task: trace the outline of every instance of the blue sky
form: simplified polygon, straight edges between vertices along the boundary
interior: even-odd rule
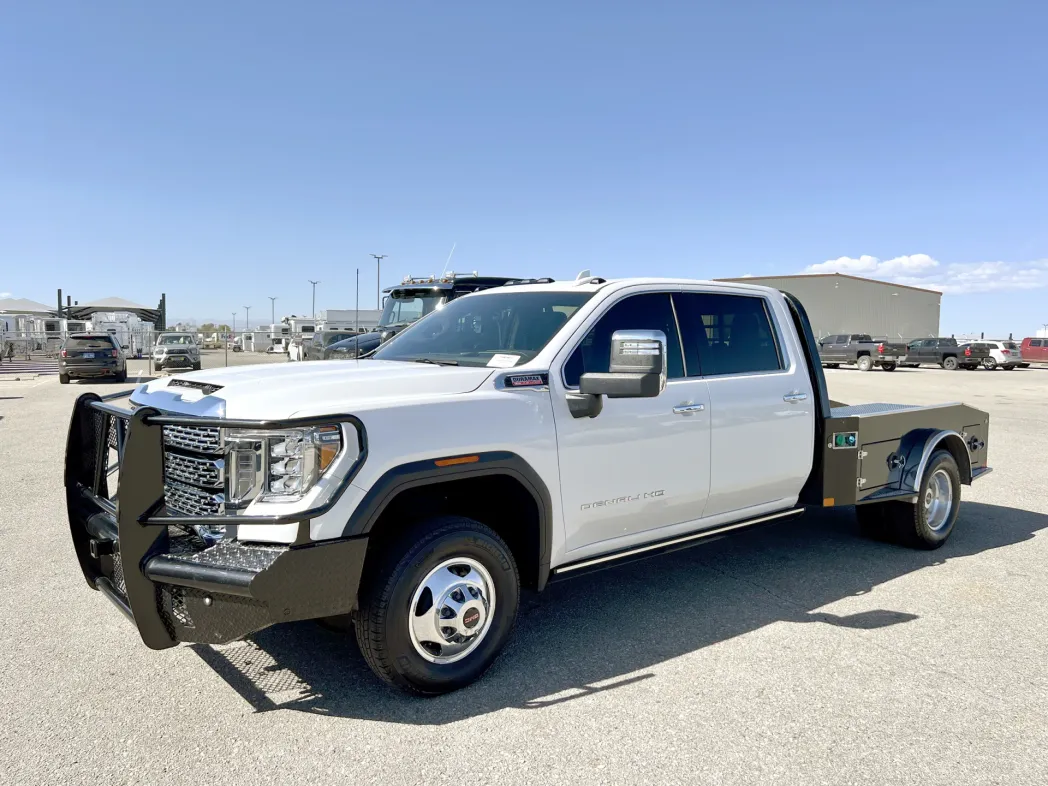
[[[585,267],[607,277],[647,274],[711,277],[839,269],[944,289],[942,331],[1029,334],[1048,319],[1048,61],[1042,51],[1048,11],[1038,4],[898,3],[531,3],[513,6],[489,3],[51,2],[4,4],[0,24],[0,291],[51,303],[58,286],[82,301],[113,294],[153,305],[166,290],[171,317],[225,318],[251,304],[254,317],[268,317],[271,294],[280,313],[308,313],[312,279],[318,279],[317,308],[353,307],[355,267],[361,267],[361,306],[374,304],[375,267],[368,253],[386,253],[382,284],[440,270],[453,243],[458,243],[452,267],[494,274],[570,277]]]

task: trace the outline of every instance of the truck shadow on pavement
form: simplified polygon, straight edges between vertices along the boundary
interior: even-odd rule
[[[851,510],[814,510],[799,520],[736,534],[698,547],[550,585],[544,593],[523,596],[516,633],[499,660],[479,682],[459,692],[431,700],[414,699],[382,684],[367,668],[351,634],[338,634],[313,623],[294,623],[268,628],[244,641],[221,647],[192,644],[194,651],[257,711],[288,709],[333,716],[416,724],[443,724],[505,708],[541,708],[655,678],[654,674],[636,672],[701,648],[783,621],[866,630],[907,623],[917,615],[880,608],[843,616],[814,610],[913,572],[1027,540],[1048,526],[1048,515],[966,501],[951,540],[936,552],[917,551],[861,538]]]

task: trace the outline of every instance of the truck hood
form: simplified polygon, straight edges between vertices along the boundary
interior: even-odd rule
[[[352,414],[360,410],[423,398],[467,393],[477,389],[494,371],[488,368],[441,366],[409,362],[370,360],[348,360],[339,362],[321,361],[255,365],[206,370],[157,379],[139,386],[130,397],[133,404],[154,407],[163,411],[200,416],[269,420],[284,419],[304,414]]]

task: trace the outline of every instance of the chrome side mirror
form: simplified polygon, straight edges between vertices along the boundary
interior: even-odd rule
[[[596,417],[602,410],[603,404],[602,397],[615,398],[630,398],[657,397],[665,389],[667,377],[666,336],[662,331],[648,330],[621,330],[612,334],[608,373],[586,373],[581,375],[578,394],[568,394],[569,409],[574,417]]]

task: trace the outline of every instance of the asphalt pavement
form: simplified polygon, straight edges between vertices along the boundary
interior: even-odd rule
[[[62,484],[64,441],[72,401],[86,389],[109,393],[123,386],[91,382],[60,386],[55,376],[0,382],[0,757],[0,784],[492,783],[939,784],[1044,784],[1048,778],[1048,369],[960,372],[929,369],[865,372],[827,371],[832,398],[846,403],[962,401],[991,412],[989,453],[994,472],[964,491],[964,502],[953,537],[943,549],[923,553],[862,539],[849,510],[818,511],[797,521],[746,532],[689,550],[557,584],[523,603],[517,631],[504,655],[479,683],[449,696],[423,701],[396,694],[373,678],[350,638],[307,622],[276,626],[233,645],[147,650],[126,620],[83,580],[70,545]],[[236,354],[230,362],[282,362],[282,358]],[[204,367],[223,364],[223,352],[207,352]]]

